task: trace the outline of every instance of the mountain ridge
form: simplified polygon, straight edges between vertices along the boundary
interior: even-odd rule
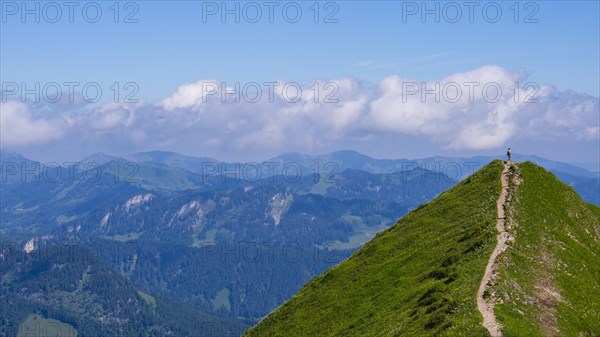
[[[281,175],[309,175],[324,174],[330,176],[349,169],[357,169],[372,173],[390,173],[404,171],[418,167],[441,172],[458,181],[464,178],[497,158],[492,156],[454,157],[437,156],[418,159],[376,159],[352,150],[346,150],[313,156],[294,152],[286,153],[259,163],[236,163],[222,162],[212,158],[186,156],[175,152],[157,151],[142,152],[130,155],[116,156],[100,153],[85,158],[79,163],[88,163],[95,158],[99,165],[104,165],[111,159],[121,163],[116,167],[122,171],[125,166],[130,170],[125,175],[134,173],[130,169],[146,169],[142,174],[148,175],[161,171],[163,176],[170,175],[178,188],[190,188],[212,176],[223,174],[239,179],[255,177],[263,178]],[[522,162],[530,160],[554,173],[564,182],[572,186],[589,202],[600,205],[600,174],[571,164],[546,159],[538,156],[513,154],[513,160]],[[18,182],[21,173],[19,167],[10,164],[5,168],[3,163],[1,182]],[[8,152],[16,162],[25,162],[28,167],[34,162],[14,152]],[[199,175],[200,179],[187,176],[188,172],[195,175]],[[168,188],[163,184],[158,184],[157,188]],[[87,169],[97,167],[93,165]],[[79,169],[84,167],[80,164]]]
[[[499,161],[495,161],[430,202],[404,216],[397,224],[382,232],[347,259],[308,282],[296,295],[266,317],[243,336],[249,337],[294,335],[300,333],[305,336],[327,336],[350,335],[375,336],[386,335],[453,336],[457,335],[489,336],[476,306],[477,291],[489,257],[496,244],[496,224],[503,166]],[[600,208],[583,202],[575,192],[546,170],[531,163],[523,163],[511,168],[506,204],[508,231],[515,239],[507,241],[509,246],[498,258],[498,276],[485,283],[487,296],[496,299],[495,313],[503,333],[512,336],[592,336],[600,330],[600,324],[594,317],[600,308],[600,300],[588,296],[600,290],[600,281],[596,278],[600,271]]]
[[[340,150],[317,155],[306,154],[298,152],[287,152],[260,162],[280,162],[293,161],[316,160],[343,160],[354,161],[358,160],[379,162],[388,164],[393,162],[402,163],[412,162],[417,163],[427,163],[435,161],[444,162],[462,162],[472,160],[492,162],[491,161],[501,156],[486,156],[480,155],[463,157],[443,156],[434,156],[410,159],[406,158],[376,158],[366,155],[354,150]],[[151,161],[156,162],[163,163],[170,158],[185,160],[224,163],[233,163],[209,157],[185,155],[177,152],[169,151],[154,150],[122,155],[114,155],[100,152],[89,155],[78,162],[88,161],[93,158],[125,159],[137,162]],[[589,177],[595,177],[600,171],[591,171],[578,165],[545,158],[536,155],[532,155],[513,153],[513,160],[520,162],[531,161],[551,171],[556,170],[567,173]],[[33,162],[38,162],[24,156],[13,150],[0,150],[0,158],[5,159],[6,157],[22,159]]]

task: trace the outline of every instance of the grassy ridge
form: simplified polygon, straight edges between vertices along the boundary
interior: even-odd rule
[[[555,176],[544,169],[531,163],[520,164],[520,176],[522,181],[517,188],[510,205],[515,223],[512,230],[515,234],[515,241],[503,256],[499,267],[500,277],[498,291],[503,303],[496,306],[497,317],[503,325],[506,336],[600,336],[600,208],[583,202],[573,189],[560,182]]]
[[[486,336],[487,332],[481,324],[481,317],[477,310],[475,296],[489,256],[495,245],[496,203],[500,190],[501,161],[494,162],[426,205],[422,206],[405,216],[395,225],[379,234],[347,260],[307,283],[299,293],[264,319],[244,336],[440,336]]]

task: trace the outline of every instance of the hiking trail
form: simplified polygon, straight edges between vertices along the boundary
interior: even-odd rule
[[[479,311],[483,317],[483,324],[492,337],[502,337],[501,326],[497,321],[494,313],[495,297],[491,291],[488,291],[488,300],[484,296],[488,287],[494,284],[497,278],[497,258],[506,248],[507,241],[512,239],[506,230],[506,221],[505,206],[509,192],[508,187],[508,178],[509,168],[514,164],[511,161],[504,163],[504,166],[501,177],[501,182],[502,186],[500,195],[497,201],[497,218],[496,227],[498,232],[497,239],[497,244],[489,259],[477,293],[477,306]]]

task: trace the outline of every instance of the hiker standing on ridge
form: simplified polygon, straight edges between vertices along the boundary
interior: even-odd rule
[[[510,146],[507,151],[508,162],[509,161],[511,161],[511,151]]]

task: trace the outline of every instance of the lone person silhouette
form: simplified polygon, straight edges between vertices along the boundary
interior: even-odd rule
[[[508,162],[509,161],[511,161],[511,151],[510,146],[507,151]]]

